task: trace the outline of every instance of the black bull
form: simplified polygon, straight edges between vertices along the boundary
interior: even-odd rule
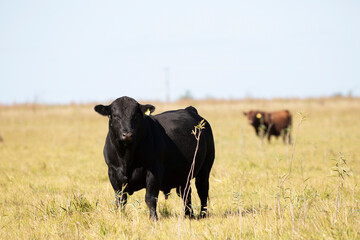
[[[142,105],[130,97],[122,97],[117,99],[108,106],[100,105],[95,106],[95,111],[109,118],[109,130],[107,135],[103,152],[108,169],[108,175],[114,191],[123,193],[118,197],[117,202],[125,205],[127,201],[127,195],[146,187],[145,201],[150,211],[150,218],[157,219],[156,207],[159,190],[168,194],[172,188],[176,188],[177,194],[183,197],[185,206],[185,215],[192,217],[193,213],[191,205],[191,188],[186,189],[187,179],[196,148],[196,139],[191,133],[194,128],[203,118],[199,116],[196,109],[190,106],[185,109],[165,112],[154,116],[147,113],[155,111],[155,107],[151,105]],[[201,203],[200,217],[205,217],[207,213],[207,203],[209,187],[209,176],[214,161],[215,151],[213,136],[209,123],[205,120],[205,128],[201,133],[198,150],[196,155],[194,173],[195,183]]]

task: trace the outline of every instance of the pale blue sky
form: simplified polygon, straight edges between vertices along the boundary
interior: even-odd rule
[[[27,102],[56,103],[106,101],[125,95],[141,100],[165,100],[165,70],[168,66],[170,83],[170,100],[176,100],[188,90],[197,99],[208,97],[228,99],[251,97],[269,98],[276,97],[306,97],[329,96],[336,93],[360,95],[360,1],[333,1],[329,0],[293,1],[240,1],[156,1],[136,1],[44,0],[40,1],[26,0],[0,0],[0,104],[7,104]]]

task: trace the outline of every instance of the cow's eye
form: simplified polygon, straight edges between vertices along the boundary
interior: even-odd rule
[[[120,121],[120,120],[119,116],[112,116],[112,119],[114,119],[118,121]]]

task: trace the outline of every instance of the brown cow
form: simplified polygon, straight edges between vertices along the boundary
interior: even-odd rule
[[[284,143],[291,143],[291,138],[290,133],[291,131],[292,117],[289,111],[287,110],[272,112],[267,112],[255,110],[251,110],[251,111],[242,113],[247,117],[249,122],[255,129],[257,135],[261,137],[267,136],[269,142],[272,135],[277,137],[283,134],[283,139]]]

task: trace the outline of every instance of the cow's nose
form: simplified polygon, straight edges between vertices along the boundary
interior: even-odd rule
[[[133,134],[131,133],[122,133],[121,139],[124,141],[128,141],[128,142],[132,140]]]

